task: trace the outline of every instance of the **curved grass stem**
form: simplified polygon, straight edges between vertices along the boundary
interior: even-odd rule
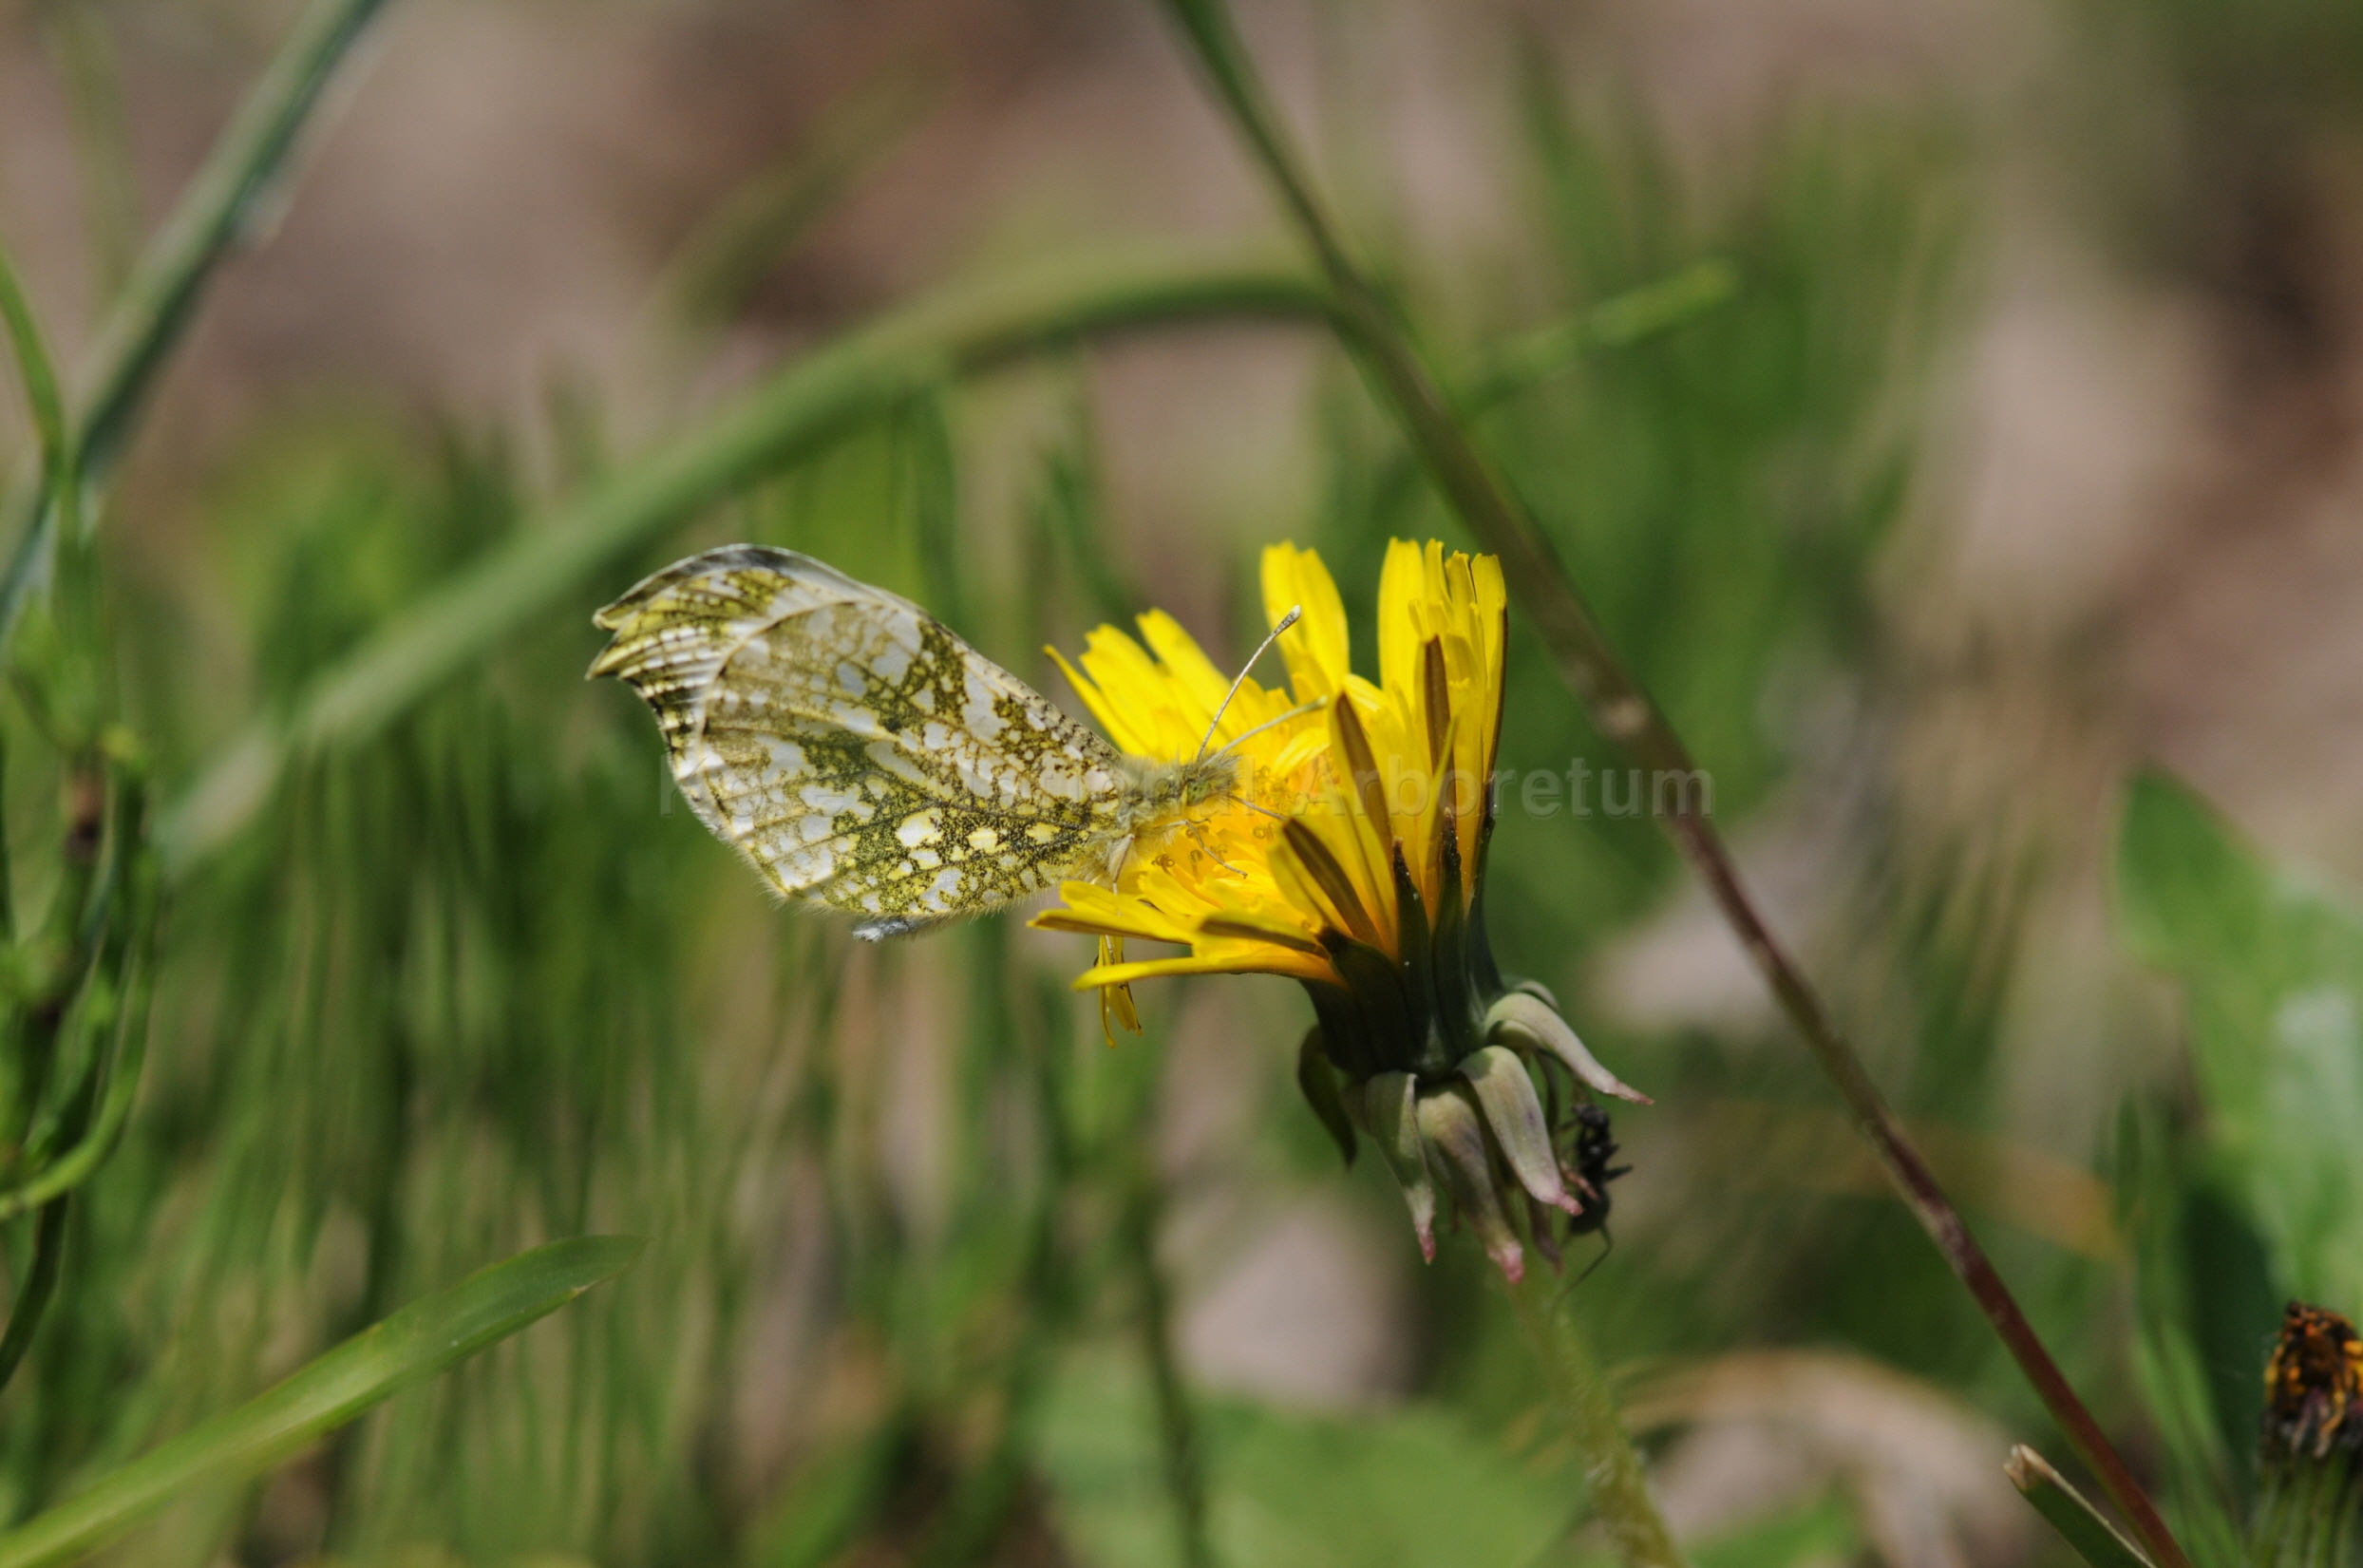
[[[61,1269],[69,1199],[62,1194],[42,1206],[36,1225],[30,1267],[11,1307],[5,1334],[0,1334],[0,1389],[4,1389],[21,1365],[56,1290]]]
[[[110,472],[161,367],[184,332],[207,280],[263,207],[331,78],[384,0],[312,0],[141,257],[100,331],[73,409],[66,466],[75,486],[101,484]],[[61,520],[74,498],[60,493],[60,468],[42,486],[13,492],[0,506],[0,520],[13,528],[12,555],[0,580],[0,648],[5,646],[34,590],[47,579]]]
[[[868,420],[883,415],[944,385],[1099,334],[1209,316],[1319,320],[1328,309],[1328,293],[1301,274],[1269,269],[1163,265],[1039,274],[921,302],[798,360],[676,441],[615,470],[593,489],[523,524],[510,540],[399,615],[349,656],[318,673],[282,713],[256,722],[219,753],[163,815],[158,838],[168,878],[220,846],[261,807],[293,758],[364,738],[539,615],[558,607],[690,514]]]
[[[5,249],[0,249],[0,320],[9,339],[23,394],[33,423],[42,467],[37,483],[42,494],[48,495],[61,481],[66,463],[68,438],[63,400],[52,360],[29,304]]]
[[[105,1163],[123,1135],[141,1083],[147,1045],[149,1001],[152,993],[152,916],[139,916],[132,918],[140,929],[126,979],[127,996],[117,1030],[118,1037],[106,1061],[102,1098],[98,1098],[94,1119],[89,1112],[87,1098],[74,1120],[70,1146],[21,1186],[0,1194],[0,1223],[37,1208],[45,1215]],[[89,1096],[100,1096],[102,1082],[94,1067]]]
[[[1446,501],[1484,547],[1501,557],[1510,589],[1554,655],[1563,677],[1603,734],[1651,768],[1689,775],[1694,768],[1682,741],[1625,667],[1520,500],[1468,435],[1390,306],[1349,254],[1286,142],[1220,0],[1163,0],[1227,112],[1315,255],[1337,299],[1333,318]],[[2189,1568],[2189,1559],[2091,1413],[2075,1392],[1803,973],[1762,918],[1716,826],[1688,799],[1669,820],[1670,830],[1824,1074],[1838,1089],[1897,1190],[1976,1302],[2019,1368],[2160,1568]]]

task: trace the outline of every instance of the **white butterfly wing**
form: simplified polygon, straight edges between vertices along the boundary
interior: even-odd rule
[[[1121,783],[1115,748],[966,644],[917,606],[793,551],[742,544],[706,552],[653,575],[595,617],[614,637],[588,672],[623,678],[652,706],[666,740],[678,784],[698,817],[780,890],[865,916],[860,935],[884,935],[995,906],[1049,886],[1106,853]]]

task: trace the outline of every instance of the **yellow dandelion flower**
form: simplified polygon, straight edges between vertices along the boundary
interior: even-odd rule
[[[1272,624],[1300,616],[1278,639],[1290,689],[1266,689],[1248,677],[1225,710],[1226,679],[1175,621],[1159,612],[1141,617],[1139,641],[1109,626],[1092,633],[1076,662],[1052,654],[1111,740],[1136,757],[1189,759],[1212,737],[1239,759],[1239,789],[1130,850],[1109,885],[1069,880],[1034,926],[1098,936],[1101,958],[1076,984],[1102,992],[1104,1023],[1138,1030],[1129,983],[1172,973],[1282,973],[1304,984],[1318,1020],[1300,1051],[1299,1083],[1350,1160],[1358,1130],[1372,1137],[1407,1192],[1423,1249],[1432,1256],[1437,1175],[1513,1278],[1522,1256],[1512,1218],[1519,1197],[1575,1215],[1591,1186],[1571,1152],[1582,1127],[1575,1117],[1547,1114],[1535,1084],[1547,1059],[1595,1089],[1638,1099],[1586,1053],[1541,988],[1505,986],[1484,940],[1482,890],[1503,708],[1507,598],[1498,560],[1394,541],[1386,559],[1379,591],[1377,684],[1352,673],[1344,602],[1316,554],[1283,543],[1265,551],[1261,590]],[[1183,946],[1182,954],[1127,960],[1131,939]],[[1542,1207],[1533,1208],[1528,1232],[1548,1248]]]
[[[1498,562],[1397,542],[1389,554],[1381,589],[1381,686],[1350,673],[1344,604],[1317,555],[1283,544],[1266,551],[1262,588],[1273,621],[1300,606],[1301,619],[1278,640],[1293,690],[1267,690],[1248,678],[1215,738],[1237,746],[1247,787],[1233,801],[1128,863],[1115,888],[1068,881],[1062,905],[1033,922],[1047,928],[1188,944],[1188,955],[1097,966],[1077,984],[1112,990],[1152,975],[1217,972],[1271,973],[1344,987],[1348,980],[1323,933],[1345,935],[1394,958],[1404,912],[1393,863],[1399,842],[1422,909],[1439,909],[1446,877],[1476,864],[1487,827],[1484,796],[1499,728],[1504,595]],[[1184,757],[1194,754],[1229,683],[1175,621],[1157,612],[1143,617],[1141,643],[1112,627],[1093,632],[1078,663],[1058,662],[1111,740],[1133,755]],[[1314,709],[1251,735],[1260,726],[1298,707]]]

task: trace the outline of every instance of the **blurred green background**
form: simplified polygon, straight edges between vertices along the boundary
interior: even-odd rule
[[[1348,360],[1298,310],[1256,308],[913,356],[1003,283],[1285,266],[1285,236],[1152,8],[1082,0],[391,0],[176,357],[98,528],[106,707],[146,743],[171,874],[144,1080],[123,1146],[75,1200],[57,1300],[0,1410],[0,1516],[28,1516],[425,1292],[541,1240],[604,1231],[652,1238],[623,1279],[249,1484],[189,1497],[116,1553],[136,1563],[1161,1564],[1180,1561],[1152,1337],[1178,1347],[1217,1559],[1226,1564],[1589,1564],[1602,1557],[1501,1294],[1465,1237],[1426,1269],[1375,1161],[1346,1173],[1293,1085],[1303,1001],[1271,980],[1144,986],[1147,1036],[1111,1050],[1067,985],[1086,946],[999,921],[872,950],[830,919],[776,906],[675,800],[653,727],[627,690],[583,684],[595,608],[671,557],[728,538],[785,543],[916,598],[1063,703],[1040,645],[1160,605],[1229,663],[1254,646],[1261,544],[1314,544],[1338,575],[1360,641],[1389,537],[1463,538]],[[2236,1549],[2262,1356],[2284,1294],[2360,1310],[2363,935],[2339,887],[2363,881],[2363,22],[2333,0],[1245,2],[1240,20],[1349,225],[1616,640],[1714,778],[1716,816],[2041,1329],[2206,1562]],[[1709,1568],[2067,1561],[2000,1479],[2008,1441],[2064,1445],[1867,1157],[1651,820],[1509,809],[1492,864],[1495,943],[1656,1106],[1620,1112],[1613,1254],[1576,1289],[1686,1540]],[[0,0],[0,235],[67,365],[295,11],[278,0]],[[40,909],[64,807],[40,671],[0,703],[15,901]],[[1613,760],[1515,621],[1503,762],[1522,774]],[[802,366],[917,366],[875,395],[782,383]],[[0,465],[22,480],[35,452],[13,384],[0,391]],[[274,773],[225,774],[243,739],[311,733]],[[11,1291],[30,1265],[24,1219],[7,1234]]]

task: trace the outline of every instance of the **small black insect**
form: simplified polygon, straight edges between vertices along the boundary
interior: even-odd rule
[[[1581,1212],[1567,1219],[1568,1237],[1598,1232],[1604,1239],[1603,1251],[1576,1281],[1580,1284],[1613,1252],[1613,1235],[1606,1229],[1611,1208],[1610,1182],[1632,1170],[1630,1166],[1612,1166],[1610,1162],[1618,1152],[1607,1110],[1588,1102],[1574,1108],[1578,1128],[1572,1151],[1572,1177],[1582,1204]]]

